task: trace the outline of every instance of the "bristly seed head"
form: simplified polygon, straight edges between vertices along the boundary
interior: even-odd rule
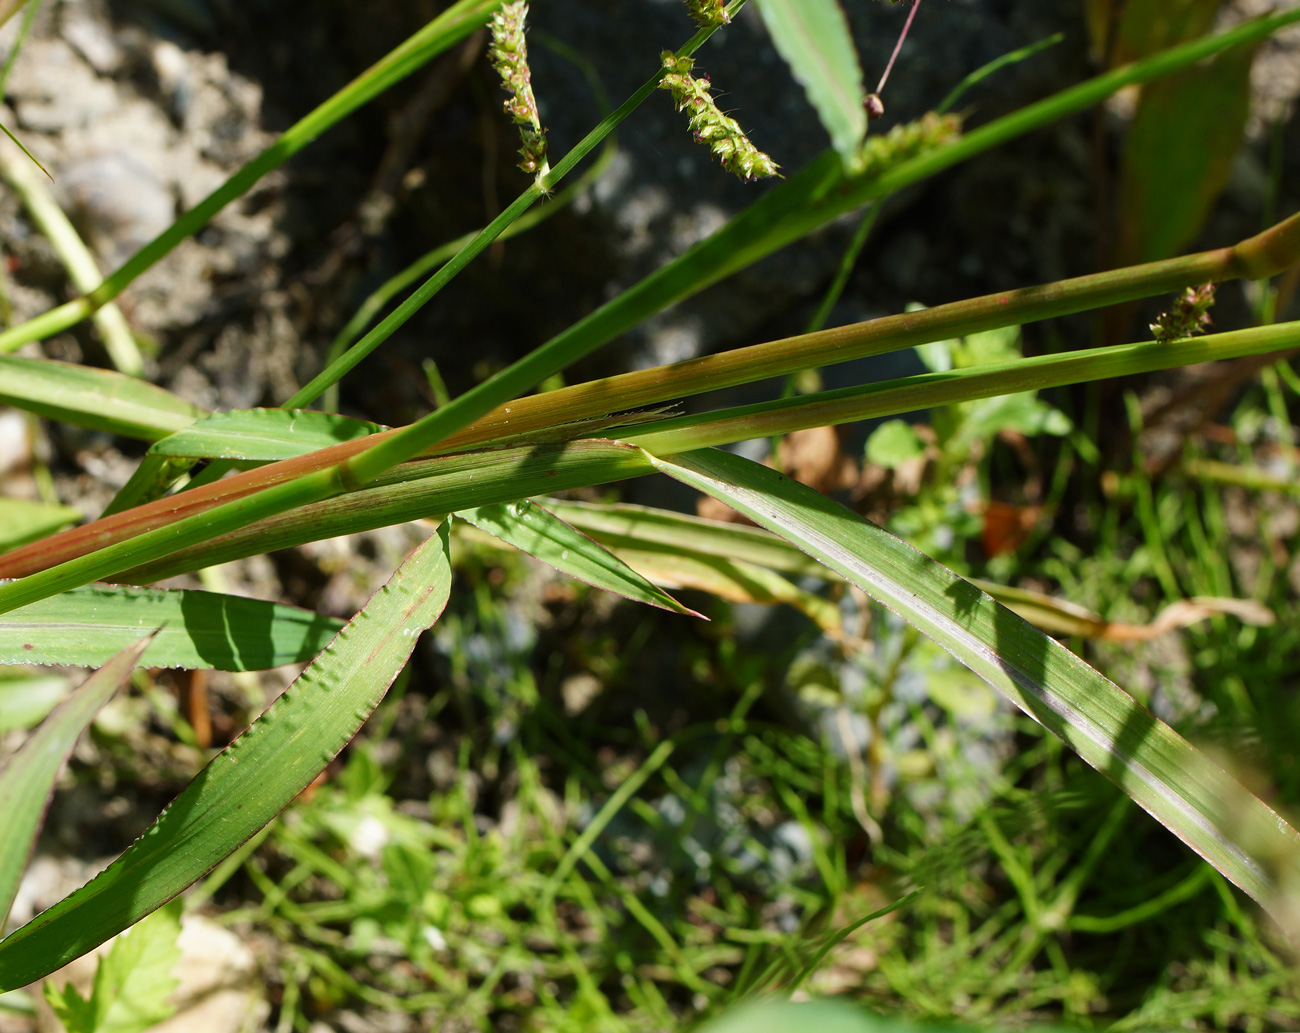
[[[546,133],[542,127],[532,87],[524,28],[529,4],[520,0],[506,3],[491,17],[492,41],[488,55],[501,78],[503,87],[510,95],[503,108],[519,126],[522,143],[520,167],[523,171],[535,174],[539,179],[550,169],[546,157]]]
[[[1215,300],[1215,283],[1207,283],[1199,286],[1187,287],[1169,310],[1157,317],[1156,321],[1149,326],[1157,341],[1162,343],[1190,337],[1205,330],[1212,322],[1208,312]]]
[[[691,17],[700,29],[719,27],[730,23],[730,17],[726,10],[726,0],[686,0],[686,6]]]
[[[686,57],[678,57],[671,51],[663,51],[661,57],[666,71],[659,88],[671,91],[678,111],[689,111],[689,125],[697,142],[707,143],[726,169],[747,182],[778,175],[779,166],[766,154],[755,147],[735,121],[721,112],[710,95],[710,81],[706,75],[692,76],[693,59]]]

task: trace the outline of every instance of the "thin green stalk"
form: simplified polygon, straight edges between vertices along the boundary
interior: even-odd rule
[[[517,400],[476,423],[473,434],[448,439],[448,447],[499,440],[514,434],[530,433],[564,420],[580,419],[685,397],[817,367],[877,355],[920,344],[1035,321],[1178,290],[1192,284],[1249,276],[1263,277],[1300,260],[1300,213],[1277,225],[1232,247],[976,298],[737,349],[576,385]]]
[[[935,110],[941,114],[951,110],[964,93],[1007,66],[1021,62],[1063,41],[1064,34],[1059,32],[1041,40],[1010,52],[989,62],[965,76],[944,99]]]
[[[968,400],[1112,378],[1190,364],[1272,352],[1300,345],[1300,321],[1164,343],[1143,342],[1030,358],[941,373],[932,373],[789,399],[784,399],[641,425],[619,433],[619,439],[637,445],[658,456],[800,430],[896,414]]]
[[[73,286],[81,292],[92,292],[104,279],[93,256],[56,200],[42,177],[30,163],[7,153],[0,157],[0,174],[19,197],[34,223],[47,240],[63,265]],[[132,376],[141,376],[144,365],[143,358],[122,312],[117,305],[110,303],[97,310],[92,317],[113,367],[120,372]]]
[[[880,202],[876,202],[861,217],[852,239],[842,258],[835,277],[814,314],[807,325],[805,333],[812,333],[822,329],[839,299],[858,260],[880,212]]]
[[[30,341],[43,339],[80,322],[117,295],[182,241],[207,224],[222,208],[248,191],[258,181],[358,107],[374,98],[486,23],[502,0],[461,0],[283,133],[276,141],[134,255],[92,292],[0,334],[0,354],[9,352]]]
[[[422,277],[442,266],[473,241],[479,230],[467,233],[428,252],[386,281],[369,295],[333,340],[326,358],[327,369],[342,355],[388,303]],[[617,151],[611,135],[597,159],[581,177],[558,194],[543,208],[528,212],[507,227],[500,235],[501,240],[509,239],[526,231],[548,219],[592,185],[607,169]],[[338,407],[335,385],[325,392],[327,410],[334,411]],[[292,407],[287,400],[284,407]]]
[[[1183,463],[1180,470],[1187,476],[1205,483],[1225,484],[1257,491],[1273,491],[1300,498],[1300,482],[1275,476],[1257,467],[1245,467],[1212,460],[1193,460]]]

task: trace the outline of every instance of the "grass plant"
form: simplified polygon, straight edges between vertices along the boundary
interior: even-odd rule
[[[844,24],[835,0],[755,0],[834,143],[703,241],[533,351],[404,428],[305,412],[498,238],[520,229],[627,117],[667,82],[697,137],[744,179],[777,171],[690,76],[692,56],[745,5],[689,4],[701,29],[677,50],[648,57],[649,79],[564,156],[549,155],[523,58],[523,4],[461,0],[308,116],[88,294],[0,334],[1,354],[89,319],[213,215],[348,114],[491,21],[531,184],[484,229],[383,288],[348,325],[326,367],[277,409],[211,414],[123,373],[0,354],[0,400],[37,414],[151,443],[137,474],[102,518],[7,549],[0,570],[0,660],[67,660],[67,629],[97,622],[72,662],[102,668],[55,710],[0,778],[13,817],[0,864],[0,898],[9,906],[65,753],[106,695],[135,667],[208,667],[247,673],[289,654],[314,657],[293,686],[197,774],[144,835],[92,881],[0,941],[0,988],[22,988],[127,929],[198,882],[201,901],[244,879],[261,899],[224,917],[271,930],[283,945],[277,1029],[296,1029],[349,1000],[464,1028],[662,1029],[766,995],[841,992],[931,1020],[1112,1016],[1121,1028],[1192,1022],[1253,1029],[1293,1021],[1300,1004],[1276,930],[1300,931],[1300,849],[1281,811],[1297,799],[1288,690],[1294,679],[1294,621],[1243,623],[1228,613],[1293,611],[1296,534],[1257,506],[1251,532],[1231,531],[1223,505],[1246,491],[1287,491],[1294,474],[1295,372],[1273,365],[1233,415],[1237,455],[1192,447],[1165,474],[1147,469],[1140,448],[1122,471],[1104,470],[1089,422],[1034,399],[1037,391],[1300,348],[1300,324],[1281,322],[1192,336],[1199,323],[1146,340],[1024,358],[1007,328],[1236,279],[1266,281],[1300,262],[1300,214],[1230,246],[809,333],[639,372],[530,393],[627,329],[837,218],[1112,96],[1241,52],[1300,19],[1294,8],[1153,52],[978,128],[939,114],[869,136],[861,71],[843,33],[797,29]],[[708,707],[653,719],[642,705],[614,728],[568,713],[528,663],[539,631],[512,619],[488,573],[484,536],[588,584],[647,604],[616,660],[588,659],[614,685],[663,627],[700,609],[724,629],[737,612],[705,595],[681,604],[663,588],[706,589],[731,602],[791,602],[815,620],[778,659],[748,654],[725,631],[689,632],[679,673],[700,685]],[[966,548],[977,532],[953,490],[960,473],[987,481],[996,433],[1059,438],[1055,506],[1079,479],[1095,535],[1091,550],[1052,535],[1041,571],[1090,612],[1067,647],[1015,613],[1026,599],[972,585]],[[188,589],[150,595],[133,586],[271,550],[414,520],[420,541],[350,622]],[[923,550],[797,481],[720,446],[933,409],[929,439],[898,421],[868,446],[889,466],[927,455],[937,473],[892,518]],[[682,398],[920,345],[930,373],[684,416],[666,410]],[[758,528],[537,497],[658,472],[726,503]],[[1166,604],[1202,599],[1172,692],[1158,661],[1121,654],[1115,640]],[[411,692],[408,663],[426,631],[445,669],[434,691]],[[433,747],[425,773],[386,766],[383,733]],[[1247,579],[1215,543],[1254,536],[1258,565]],[[426,804],[401,808],[391,795],[400,779],[425,787]],[[325,786],[316,781],[368,721],[371,729]],[[430,276],[359,340],[383,304],[428,271]],[[1225,760],[1244,741],[1267,784]],[[1143,938],[1164,921],[1186,933],[1154,950]],[[1017,750],[976,763],[992,732]],[[1149,613],[1129,613],[1117,584],[1147,597]],[[482,828],[482,795],[498,798],[500,821]],[[1148,967],[1145,990],[1125,967],[1132,956]],[[1262,469],[1274,443],[1289,474]],[[1130,432],[1138,442],[1145,417],[1133,402]],[[1012,559],[989,566],[1014,581]],[[990,685],[1020,709],[999,709]]]

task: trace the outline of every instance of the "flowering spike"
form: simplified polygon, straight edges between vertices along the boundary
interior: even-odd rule
[[[707,74],[697,78],[691,75],[693,60],[687,57],[678,57],[671,51],[663,51],[661,57],[666,71],[659,88],[671,91],[678,111],[689,111],[689,125],[697,142],[706,143],[725,168],[747,182],[778,175],[779,166],[766,154],[755,147],[735,121],[721,112],[712,98]]]
[[[541,123],[531,83],[531,73],[528,63],[524,24],[528,10],[528,4],[520,0],[506,3],[491,17],[492,40],[489,56],[502,81],[503,87],[510,95],[503,108],[519,126],[522,143],[519,166],[523,171],[535,174],[540,179],[549,169],[546,157],[546,135]]]
[[[1215,283],[1207,283],[1200,286],[1186,288],[1170,309],[1159,316],[1150,326],[1156,340],[1162,343],[1189,337],[1204,330],[1212,321],[1208,313],[1215,300]]]
[[[730,23],[730,17],[726,9],[726,0],[685,0],[690,15],[701,29],[720,27]]]
[[[894,126],[887,134],[868,137],[859,152],[855,171],[857,175],[877,174],[888,167],[950,142],[961,134],[961,119],[952,114],[940,116],[933,112],[929,112],[916,121]]]

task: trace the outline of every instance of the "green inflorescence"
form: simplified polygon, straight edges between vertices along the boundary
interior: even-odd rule
[[[1207,283],[1199,286],[1188,287],[1176,301],[1172,308],[1160,315],[1149,327],[1158,342],[1166,342],[1190,337],[1205,330],[1212,322],[1208,312],[1215,300],[1215,284]]]
[[[697,78],[690,73],[694,63],[691,58],[677,56],[671,51],[664,51],[661,56],[666,71],[659,88],[671,91],[678,111],[689,111],[689,124],[698,142],[707,144],[726,169],[746,181],[778,175],[779,165],[765,153],[758,150],[747,137],[736,121],[722,113],[711,96],[708,76]]]
[[[730,17],[726,9],[726,0],[685,0],[690,15],[701,29],[723,26],[730,23]]]
[[[541,123],[531,83],[531,74],[528,62],[524,25],[529,5],[520,0],[504,4],[493,16],[491,22],[492,41],[489,56],[502,81],[503,87],[510,95],[503,108],[519,126],[522,142],[519,167],[526,172],[542,176],[549,168],[546,157],[546,135]]]
[[[955,115],[939,115],[933,112],[928,112],[918,120],[895,126],[886,134],[867,137],[858,155],[858,175],[872,174],[950,142],[961,134],[961,119]]]

